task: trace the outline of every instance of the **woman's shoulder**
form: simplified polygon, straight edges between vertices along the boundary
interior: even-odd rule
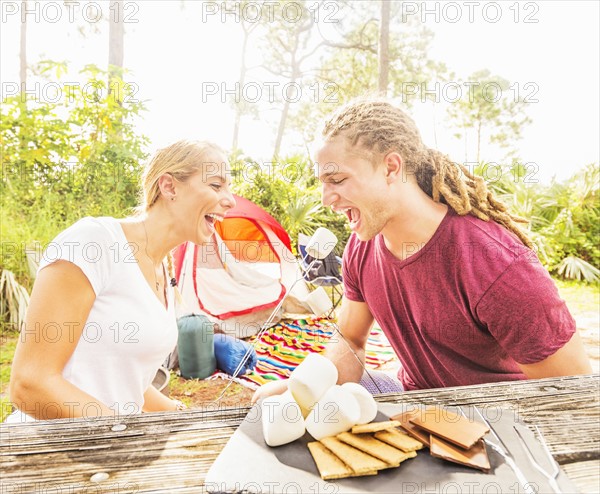
[[[118,219],[111,217],[89,217],[82,218],[74,223],[58,234],[54,241],[59,242],[64,241],[64,239],[79,239],[87,241],[95,241],[99,242],[119,239],[122,233],[122,230]]]
[[[79,220],[64,230],[47,245],[43,251],[39,266],[40,270],[53,263],[60,260],[71,262],[80,268],[91,282],[95,292],[99,293],[120,260],[119,253],[124,240],[124,235],[119,220],[111,217],[86,217]]]
[[[50,242],[46,245],[43,252],[40,267],[60,259],[80,264],[76,261],[87,261],[91,258],[94,263],[98,263],[99,259],[108,259],[110,250],[124,242],[124,235],[118,220],[111,217],[84,217],[62,231]]]

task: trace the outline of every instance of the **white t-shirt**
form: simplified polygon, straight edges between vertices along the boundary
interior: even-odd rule
[[[95,218],[88,217],[82,219],[58,235],[46,248],[40,263],[40,270],[59,259],[70,261],[79,267],[90,281],[96,297],[80,339],[63,372],[64,378],[120,414],[128,415],[141,412],[144,392],[151,384],[158,368],[176,345],[177,330],[172,287],[167,287],[168,309],[163,306],[145,279],[134,256],[134,244],[129,244],[118,220],[109,217]],[[58,331],[70,331],[69,325],[65,323],[62,328],[57,324],[48,324],[46,330],[42,329],[41,337],[57,338]],[[17,411],[7,418],[7,422],[31,420],[30,416]],[[98,413],[92,404],[88,410],[82,409],[84,416],[94,416]],[[20,337],[37,337],[32,331]]]

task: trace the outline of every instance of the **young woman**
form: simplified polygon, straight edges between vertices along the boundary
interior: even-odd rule
[[[215,222],[222,220],[235,201],[229,189],[229,170],[225,153],[212,143],[181,141],[157,152],[143,172],[142,203],[135,216],[123,219],[107,217],[82,219],[61,233],[45,250],[31,297],[30,305],[14,358],[10,386],[10,398],[17,409],[6,422],[74,417],[140,413],[144,411],[162,411],[182,409],[182,404],[161,394],[151,384],[157,370],[177,342],[170,251],[182,242],[205,243],[213,236]]]

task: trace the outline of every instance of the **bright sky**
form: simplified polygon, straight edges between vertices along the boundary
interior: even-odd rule
[[[528,105],[528,114],[533,121],[518,144],[519,154],[523,161],[535,163],[535,178],[547,182],[553,174],[561,180],[588,163],[599,161],[599,33],[599,1],[486,2],[404,2],[404,14],[420,18],[435,35],[430,57],[443,61],[463,79],[477,70],[486,68],[518,85],[520,94],[539,100]],[[125,79],[138,86],[137,97],[147,100],[148,112],[138,127],[152,140],[152,149],[184,137],[210,139],[230,148],[233,125],[233,113],[228,103],[222,101],[222,87],[232,88],[239,71],[241,31],[237,24],[223,22],[219,2],[187,2],[171,1],[124,1],[127,20],[125,27],[125,65],[132,72]],[[90,62],[104,67],[108,58],[108,29],[106,20],[97,21],[98,2],[80,1],[71,18],[62,1],[35,2],[28,0],[33,13],[28,16],[28,60],[30,64],[43,58],[72,61],[74,69]],[[3,96],[18,79],[19,25],[20,1],[1,0],[0,66]],[[264,112],[259,121],[246,117],[242,122],[240,145],[246,153],[258,159],[268,159],[272,150],[278,113],[273,110]],[[464,159],[464,143],[452,137],[454,131],[443,124],[437,114],[437,147],[459,161]],[[428,145],[434,146],[431,105],[414,108],[414,115]],[[335,11],[330,0],[324,0],[320,7],[321,21]],[[304,144],[293,135],[289,135],[283,150]],[[256,63],[261,57],[257,46],[250,44],[250,55]],[[206,95],[207,83],[213,83],[218,93]],[[78,33],[78,27],[84,27],[85,37]],[[105,17],[109,9],[104,1]]]

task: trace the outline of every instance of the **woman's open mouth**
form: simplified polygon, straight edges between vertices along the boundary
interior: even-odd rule
[[[223,222],[224,216],[212,213],[209,214],[205,215],[205,220],[208,225],[210,231],[213,232],[215,231],[215,225],[217,221]]]

